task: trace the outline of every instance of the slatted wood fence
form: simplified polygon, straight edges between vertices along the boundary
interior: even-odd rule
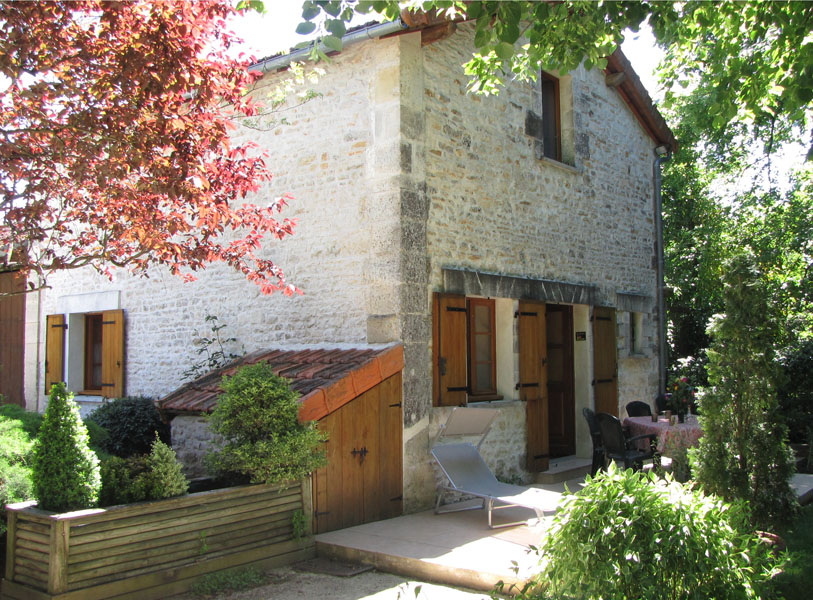
[[[196,578],[209,572],[252,564],[270,567],[296,562],[315,556],[314,544],[310,529],[312,506],[310,478],[301,482],[277,486],[261,485],[243,486],[197,493],[172,499],[57,514],[37,509],[33,502],[8,505],[8,533],[6,571],[0,594],[2,600],[115,600],[160,598],[189,590]],[[298,510],[304,514],[305,536],[294,540],[293,521]]]

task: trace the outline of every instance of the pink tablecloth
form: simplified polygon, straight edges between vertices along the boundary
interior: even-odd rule
[[[654,433],[658,435],[657,445],[658,451],[665,456],[670,456],[666,446],[676,444],[686,448],[698,445],[698,441],[703,432],[695,415],[687,415],[684,423],[677,423],[671,426],[665,417],[659,417],[658,422],[652,422],[650,417],[629,417],[624,420],[624,425],[629,427],[630,435],[634,436]]]

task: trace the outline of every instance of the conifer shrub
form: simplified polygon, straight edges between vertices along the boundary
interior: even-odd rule
[[[98,500],[100,485],[99,460],[89,447],[87,430],[80,416],[78,407],[62,383],[52,385],[49,400],[34,448],[32,467],[33,494],[42,509],[61,512],[94,506]]]
[[[93,421],[104,428],[109,434],[110,438],[102,443],[102,449],[112,454],[125,458],[149,453],[156,434],[165,442],[169,442],[169,426],[163,423],[152,399],[144,397],[123,397],[106,402],[89,415],[88,420]]]
[[[149,454],[124,458],[113,456],[103,462],[101,469],[102,487],[100,497],[100,506],[107,506],[137,502],[147,500],[156,500],[185,495],[189,487],[189,482],[185,476],[173,450],[156,437]]]
[[[768,292],[764,276],[760,273],[752,256],[744,253],[733,257],[726,263],[723,276],[725,314],[715,316],[708,329],[712,342],[708,352],[708,387],[700,400],[702,435],[698,447],[689,451],[692,470],[696,480],[706,492],[716,494],[729,501],[744,500],[748,502],[755,527],[770,528],[789,522],[798,511],[798,503],[789,482],[795,468],[793,455],[788,443],[788,431],[778,411],[777,388],[779,369],[774,348],[779,336],[778,320]]]
[[[719,600],[762,597],[779,565],[779,559],[750,531],[749,514],[743,503],[728,504],[723,500],[686,487],[670,478],[658,479],[653,475],[621,470],[612,463],[607,471],[586,479],[586,485],[578,494],[566,496],[537,550],[542,570],[518,596],[522,600],[549,598],[591,600],[675,600],[689,598],[712,598]]]
[[[323,445],[326,436],[317,429],[315,422],[301,423],[298,418],[298,396],[290,387],[288,381],[274,374],[270,366],[265,363],[243,366],[230,377],[224,377],[221,386],[224,392],[209,419],[211,429],[224,439],[223,446],[207,455],[207,464],[215,475],[222,477],[230,473],[247,475],[253,483],[272,483],[300,479],[326,463]]]

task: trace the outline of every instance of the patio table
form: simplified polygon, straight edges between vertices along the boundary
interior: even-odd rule
[[[640,417],[629,417],[624,420],[624,425],[628,427],[631,436],[635,436],[653,433],[657,435],[657,450],[665,456],[669,456],[665,451],[668,445],[676,444],[686,448],[697,446],[702,432],[697,416],[693,415],[686,415],[684,423],[677,423],[673,425],[663,416],[659,416],[657,422],[652,422],[650,416]]]

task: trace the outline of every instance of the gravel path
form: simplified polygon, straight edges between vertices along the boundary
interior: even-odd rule
[[[350,577],[340,577],[329,575],[301,572],[288,567],[268,571],[270,583],[262,586],[237,592],[223,593],[213,596],[197,596],[190,593],[173,597],[172,600],[312,600],[320,599],[343,600],[490,600],[490,595],[479,592],[465,591],[449,587],[410,580],[404,577],[373,571]]]

